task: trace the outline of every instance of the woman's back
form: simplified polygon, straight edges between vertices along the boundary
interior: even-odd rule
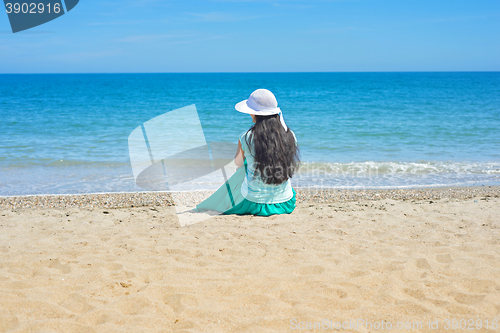
[[[251,133],[251,131],[244,131],[239,138],[246,161],[245,165],[246,169],[246,176],[241,187],[241,194],[248,200],[258,203],[279,203],[287,201],[293,197],[293,193],[290,179],[285,180],[282,184],[269,184],[265,183],[258,166],[255,156],[255,147]],[[278,172],[285,173],[287,170],[272,170],[269,168],[269,173],[273,173]],[[292,134],[296,145],[296,138],[294,133],[290,130],[287,130]]]

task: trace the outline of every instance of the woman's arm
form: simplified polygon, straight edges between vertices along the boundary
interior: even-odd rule
[[[237,152],[236,151],[234,162],[237,167],[242,167],[244,164],[244,158],[245,160],[244,152],[242,149],[241,143],[239,139],[238,141],[238,145]]]

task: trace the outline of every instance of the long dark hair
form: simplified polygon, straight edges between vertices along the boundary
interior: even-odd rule
[[[255,115],[256,122],[249,130],[246,139],[248,147],[253,147],[251,151],[256,163],[256,170],[264,183],[277,185],[281,184],[291,178],[298,167],[299,163],[299,150],[293,134],[289,128],[286,132],[280,121],[279,115],[261,116]]]

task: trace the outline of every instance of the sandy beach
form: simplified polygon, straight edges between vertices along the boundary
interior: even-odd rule
[[[404,190],[346,190],[298,191],[298,206],[292,215],[265,217],[216,216],[186,227],[180,227],[168,193],[111,194],[66,196],[0,197],[0,332],[251,332],[332,331],[359,332],[391,331],[409,331],[420,332],[463,331],[498,332],[500,323],[500,187],[443,188]],[[199,192],[191,195],[194,202],[209,193]]]

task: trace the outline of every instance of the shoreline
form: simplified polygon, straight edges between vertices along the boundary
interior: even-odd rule
[[[442,199],[463,200],[478,197],[488,198],[495,197],[500,197],[500,186],[476,186],[472,187],[436,187],[399,189],[401,188],[387,189],[297,189],[297,203],[312,202],[317,203],[326,203],[360,201],[374,201],[388,199],[403,201],[412,200],[437,200]],[[114,193],[72,194],[10,196],[0,197],[0,210],[59,208],[63,209],[70,208],[82,208],[86,209],[101,208],[126,208],[152,206],[174,206],[170,192],[119,192]],[[200,202],[215,191],[188,191],[183,193],[185,204],[192,205]]]

